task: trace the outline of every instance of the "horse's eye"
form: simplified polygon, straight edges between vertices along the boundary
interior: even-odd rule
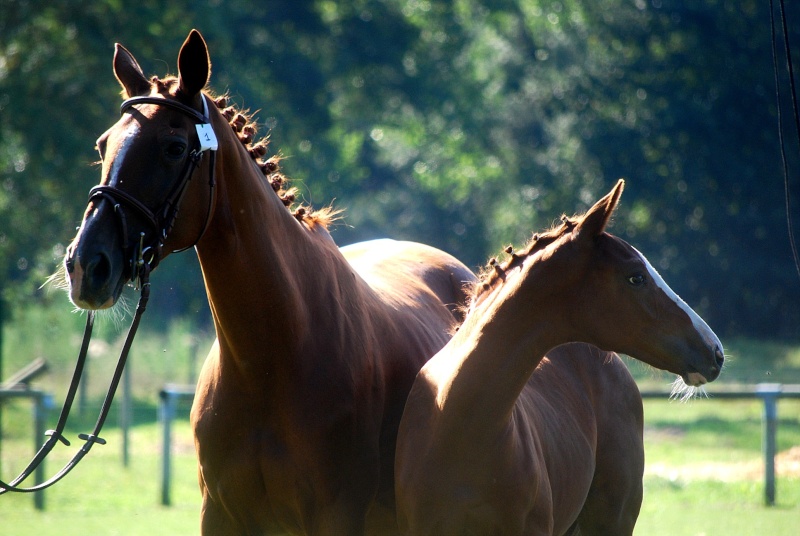
[[[185,143],[179,142],[173,142],[168,144],[165,150],[166,156],[171,159],[178,159],[184,156],[187,147]]]
[[[642,286],[646,282],[646,278],[642,273],[638,273],[628,277],[627,280],[631,285],[636,286]]]

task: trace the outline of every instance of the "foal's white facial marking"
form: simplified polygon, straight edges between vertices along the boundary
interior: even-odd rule
[[[695,328],[701,335],[710,348],[712,352],[718,348],[720,352],[724,354],[722,344],[719,339],[703,319],[692,310],[668,285],[643,254],[634,248],[634,250],[640,257],[647,268],[650,276],[655,284],[687,314],[691,320]],[[701,385],[707,383],[707,379],[697,372],[692,372],[688,374],[688,379],[691,385]]]

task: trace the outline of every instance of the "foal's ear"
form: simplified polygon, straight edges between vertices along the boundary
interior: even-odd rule
[[[131,53],[124,47],[118,43],[115,46],[115,51],[113,61],[113,68],[115,76],[124,89],[125,98],[149,94],[150,89],[150,84],[138,63]]]
[[[179,81],[180,90],[187,96],[192,97],[196,95],[204,88],[208,81],[210,74],[210,60],[206,43],[198,30],[194,29],[188,35],[181,48],[178,59]]]
[[[620,179],[611,191],[594,205],[584,216],[577,226],[577,232],[581,236],[593,237],[599,235],[604,232],[605,228],[614,212],[616,208],[624,188],[624,180]]]

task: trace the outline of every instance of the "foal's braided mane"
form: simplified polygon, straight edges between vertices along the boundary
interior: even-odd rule
[[[472,291],[472,298],[470,307],[474,306],[494,289],[499,287],[506,279],[506,273],[521,265],[526,259],[554,242],[565,234],[571,232],[580,220],[576,217],[572,218],[562,215],[561,222],[550,229],[541,233],[534,234],[528,242],[521,250],[515,251],[511,245],[507,246],[503,251],[507,257],[501,262],[496,257],[492,257],[481,271],[477,280],[474,284]]]
[[[210,93],[206,92],[225,118],[264,176],[266,180],[279,197],[283,203],[296,219],[310,228],[320,226],[327,229],[330,224],[337,219],[340,211],[329,206],[314,211],[310,206],[301,204],[294,206],[297,196],[297,188],[288,186],[288,179],[282,172],[280,166],[281,157],[279,153],[267,157],[269,142],[269,135],[257,140],[257,125],[251,113],[247,110],[242,110],[233,105],[229,105],[229,98],[227,94],[216,96]],[[151,82],[159,92],[169,93],[174,96],[178,86],[178,78],[170,76],[163,80],[153,75]]]

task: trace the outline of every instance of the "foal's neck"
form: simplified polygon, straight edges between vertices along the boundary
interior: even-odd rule
[[[561,331],[562,317],[547,284],[539,284],[538,265],[532,264],[513,274],[475,309],[468,314],[466,320],[453,339],[428,367],[429,373],[438,376],[438,402],[444,417],[452,416],[454,427],[469,422],[485,431],[502,429],[507,426],[516,401],[532,373],[549,350],[563,342]]]

